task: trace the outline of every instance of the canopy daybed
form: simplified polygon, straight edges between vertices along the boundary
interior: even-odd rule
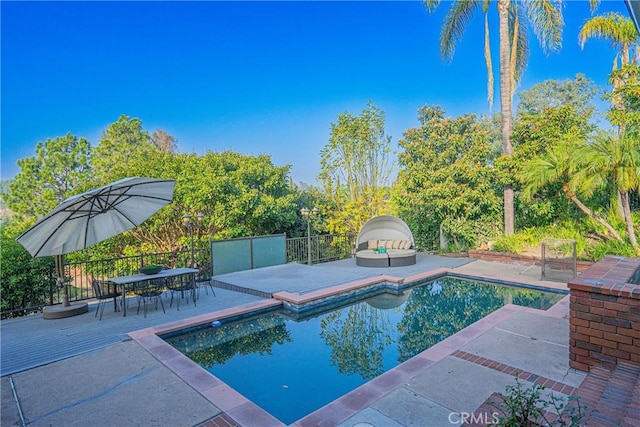
[[[416,263],[416,252],[414,248],[414,240],[411,231],[405,222],[399,218],[389,215],[382,215],[371,219],[364,224],[359,233],[356,242],[356,262],[357,266],[376,267],[390,267],[412,265]]]

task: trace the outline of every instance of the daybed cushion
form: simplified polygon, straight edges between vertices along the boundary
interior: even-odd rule
[[[388,253],[379,253],[375,252],[372,250],[363,250],[356,252],[356,257],[373,259],[382,258],[388,258]]]
[[[358,246],[359,250],[372,250],[380,248],[378,247],[383,247],[387,249],[396,250],[407,250],[412,248],[412,244],[411,240],[380,240],[372,239],[362,243]]]
[[[412,242],[409,240],[368,240],[368,249],[374,249],[378,247],[384,247],[388,249],[410,249],[412,246]]]
[[[415,250],[411,249],[406,250],[400,249],[395,249],[387,252],[390,258],[394,258],[407,257],[415,254],[416,252]]]

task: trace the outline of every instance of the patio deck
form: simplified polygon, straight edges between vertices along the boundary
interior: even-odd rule
[[[265,301],[255,293],[268,294],[281,291],[305,293],[350,281],[383,274],[407,278],[445,266],[457,274],[567,289],[563,283],[539,281],[539,268],[420,254],[415,266],[379,269],[357,267],[354,260],[310,266],[298,265],[280,266],[214,277],[217,281],[241,288],[243,292],[216,288],[216,298],[201,289],[197,307],[182,303],[179,312],[173,306],[165,313],[151,310],[146,317],[135,314],[135,300],[131,301],[129,315],[125,318],[106,307],[102,322],[93,316],[97,305],[91,305],[88,314],[65,319],[45,320],[37,315],[1,322],[2,426],[19,422],[13,390],[21,403],[26,422],[34,425],[85,424],[98,419],[116,425],[212,425],[219,416],[230,416],[245,426],[266,425],[266,419],[252,424],[252,413],[229,402],[228,407],[213,405],[199,387],[209,379],[196,377],[190,382],[168,368],[128,338],[127,333],[216,311],[248,304],[258,305]],[[432,350],[418,362],[414,361],[400,370],[373,381],[375,400],[354,411],[353,402],[347,403],[352,415],[345,416],[345,400],[338,401],[329,411],[342,417],[341,425],[350,426],[360,420],[381,418],[384,422],[375,425],[409,425],[394,419],[393,399],[423,400],[419,403],[438,409],[434,414],[410,411],[397,415],[418,420],[459,409],[474,411],[481,392],[466,402],[461,397],[458,406],[438,400],[438,395],[446,397],[447,371],[455,370],[471,384],[477,380],[483,383],[482,392],[504,391],[504,383],[509,377],[490,373],[491,369],[465,359],[465,354],[481,354],[487,358],[567,385],[561,374],[568,374],[568,349],[563,328],[558,336],[535,340],[548,348],[536,348],[533,354],[544,355],[537,363],[517,356],[516,346],[498,346],[489,352],[496,340],[534,333],[540,335],[545,329],[544,322],[556,322],[554,329],[566,324],[566,304],[546,313],[538,313],[534,310],[508,309],[476,331],[467,331]],[[532,324],[531,329],[509,331],[509,325],[520,316],[530,317],[521,325]],[[422,385],[428,376],[444,375],[437,387],[428,379],[430,392]],[[386,382],[395,386],[388,396],[380,394],[380,384]],[[576,388],[583,379],[577,373],[569,386]],[[297,425],[314,425],[313,417]],[[412,386],[402,386],[411,378]],[[170,403],[164,396],[170,391]],[[542,328],[535,327],[541,321]]]

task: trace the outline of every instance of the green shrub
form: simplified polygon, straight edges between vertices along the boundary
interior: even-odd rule
[[[517,254],[523,252],[524,248],[540,246],[543,238],[570,239],[576,241],[576,254],[578,259],[598,260],[606,255],[637,256],[630,244],[624,244],[614,240],[605,240],[593,234],[593,229],[587,224],[578,224],[567,220],[559,223],[543,227],[528,228],[508,236],[501,236],[494,242],[492,250]],[[571,256],[573,246],[568,245],[558,249],[564,256]]]
[[[499,252],[505,252],[514,254],[518,254],[522,252],[528,246],[534,246],[535,244],[530,240],[530,236],[526,234],[522,233],[516,233],[509,236],[505,235],[498,238],[493,244],[493,250]]]
[[[526,245],[524,240],[517,234],[514,234],[509,236],[506,235],[499,238],[493,243],[492,250],[499,252],[503,252],[517,254],[521,253],[524,249]]]
[[[579,427],[581,420],[586,416],[587,405],[580,405],[579,399],[571,397],[565,398],[556,396],[552,391],[548,399],[542,397],[542,393],[546,388],[535,383],[530,387],[525,388],[516,377],[516,385],[506,387],[507,395],[501,395],[503,401],[499,404],[494,405],[503,415],[498,418],[498,425],[508,427],[531,427],[543,425],[548,426],[562,426]],[[549,417],[549,413],[553,414],[553,417]]]
[[[503,235],[494,242],[492,250],[500,252],[505,252],[517,254],[522,252],[526,247],[539,245],[540,239],[538,229],[532,228],[528,228],[509,236]]]
[[[634,257],[638,256],[637,252],[630,243],[624,242],[620,242],[617,240],[608,240],[601,243],[588,247],[585,254],[587,258],[594,261],[598,261],[608,255],[613,255],[629,257]]]
[[[4,227],[0,232],[0,288],[0,307],[2,312],[17,310],[25,310],[14,314],[20,315],[25,313],[27,308],[45,305],[49,303],[48,298],[51,281],[51,274],[55,266],[53,257],[34,258],[14,239],[7,236]]]

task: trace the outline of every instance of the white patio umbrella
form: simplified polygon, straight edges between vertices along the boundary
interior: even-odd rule
[[[139,225],[161,208],[172,201],[175,184],[175,180],[135,177],[130,177],[112,183],[68,198],[16,239],[23,246],[35,257],[56,256],[56,266],[59,284],[64,285],[64,272],[63,255],[75,251],[84,249]],[[65,285],[63,306],[69,306],[68,291]]]

